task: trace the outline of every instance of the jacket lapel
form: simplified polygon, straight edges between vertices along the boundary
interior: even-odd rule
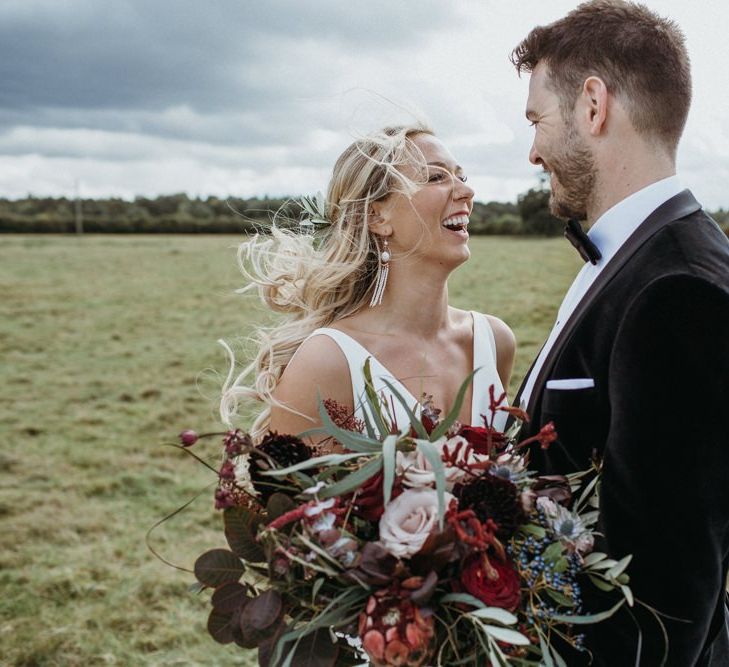
[[[689,190],[684,190],[667,201],[649,215],[625,242],[595,280],[574,310],[557,337],[538,374],[527,408],[528,414],[533,414],[534,408],[543,391],[543,387],[565,342],[597,296],[641,246],[666,225],[673,221],[687,216],[701,209],[700,205]]]

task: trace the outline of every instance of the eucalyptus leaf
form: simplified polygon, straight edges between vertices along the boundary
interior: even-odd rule
[[[520,632],[506,628],[490,625],[483,624],[482,627],[487,631],[490,636],[499,641],[505,642],[513,645],[522,646],[529,645],[530,640]]]
[[[481,609],[486,608],[486,605],[480,600],[469,594],[463,593],[449,593],[440,598],[440,604],[451,602],[466,604]]]
[[[603,560],[590,566],[589,570],[596,571],[609,570],[617,564],[617,561],[607,558]]]
[[[428,439],[428,434],[425,428],[413,409],[408,404],[406,400],[396,387],[391,382],[386,379],[382,380],[404,409],[408,417],[411,426],[415,432],[418,438],[424,439]]]
[[[372,451],[378,449],[380,445],[379,441],[368,437],[360,433],[343,429],[334,423],[329,414],[320,395],[318,395],[318,410],[324,431],[345,446],[353,451]]]
[[[615,586],[596,575],[588,574],[590,581],[599,589],[606,592],[610,592],[614,590]]]
[[[545,590],[546,594],[559,604],[563,606],[570,607],[574,607],[574,602],[569,598],[557,590],[547,587]]]
[[[557,667],[568,667],[567,663],[557,650],[554,647],[550,647],[551,652]]]
[[[320,498],[326,498],[344,495],[361,487],[367,481],[382,469],[383,461],[381,456],[371,460],[363,466],[345,477],[338,482],[324,488],[319,494]]]
[[[393,435],[389,435],[385,439],[382,445],[382,456],[384,476],[383,483],[383,489],[384,505],[387,506],[390,502],[395,475],[396,455],[396,447],[399,436]]]
[[[565,615],[557,614],[550,617],[557,622],[562,622],[572,624],[582,625],[598,623],[611,617],[626,601],[623,599],[606,611],[594,614],[582,615]]]
[[[516,616],[504,609],[496,607],[485,607],[469,612],[469,615],[484,620],[496,621],[505,625],[514,625],[518,620]]]
[[[579,511],[583,503],[589,498],[595,487],[598,481],[599,476],[595,476],[588,484],[583,491],[578,500],[574,505],[574,511]]]
[[[622,574],[632,560],[632,555],[628,555],[623,558],[619,561],[611,568],[607,571],[606,576],[610,579],[615,579]]]
[[[319,577],[314,583],[312,587],[311,594],[312,605],[313,604],[321,588],[325,581],[324,577]]]
[[[599,517],[600,512],[596,510],[582,514],[580,517],[585,525],[590,525],[596,522]]]
[[[605,553],[597,552],[593,552],[584,557],[583,562],[585,567],[589,567],[598,562],[603,560],[607,558],[607,555]]]
[[[465,396],[469,386],[473,380],[475,374],[481,368],[477,368],[470,373],[461,385],[458,392],[453,406],[447,415],[438,425],[430,435],[430,440],[435,441],[443,437],[458,418]]]
[[[539,642],[540,648],[542,655],[542,659],[544,663],[544,667],[556,667],[552,659],[551,652],[541,632],[538,632]]]
[[[262,471],[261,474],[266,476],[283,477],[297,471],[313,467],[320,467],[334,465],[364,456],[372,455],[358,452],[341,454],[331,454],[312,458],[288,467],[274,470]]]
[[[365,381],[365,392],[368,405],[372,416],[375,421],[374,425],[378,432],[383,436],[391,431],[384,419],[379,398],[375,389],[371,371],[371,358],[368,356],[363,367],[363,373]]]
[[[435,479],[436,490],[438,501],[438,517],[440,530],[443,530],[444,521],[444,517],[446,509],[445,504],[445,471],[442,459],[442,443],[435,442],[431,442],[427,440],[416,440],[417,449],[422,452],[430,465],[433,471]]]

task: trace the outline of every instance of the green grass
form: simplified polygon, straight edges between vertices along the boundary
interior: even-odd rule
[[[233,259],[237,238],[221,236],[3,236],[0,250],[0,422],[3,439],[0,451],[0,527],[3,547],[0,553],[0,654],[5,665],[250,665],[256,660],[233,648],[217,646],[206,634],[207,597],[186,592],[192,576],[168,567],[151,556],[144,543],[145,530],[213,481],[209,472],[176,450],[161,446],[183,428],[216,429],[217,394],[227,363],[215,339],[241,342],[254,323],[267,316],[252,298],[232,294],[242,283]],[[451,285],[452,304],[499,315],[514,329],[520,344],[512,390],[515,389],[550,327],[561,298],[580,262],[565,241],[485,237],[472,239],[473,259],[454,275]],[[206,493],[185,512],[163,526],[153,537],[154,546],[171,560],[187,568],[204,549],[224,544],[218,515],[212,510],[210,493]]]

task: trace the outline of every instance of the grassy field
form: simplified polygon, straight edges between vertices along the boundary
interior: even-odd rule
[[[154,523],[214,481],[209,472],[177,451],[161,445],[184,427],[216,429],[217,394],[227,363],[215,339],[241,342],[253,324],[265,317],[254,297],[235,296],[232,290],[242,284],[233,258],[237,238],[221,236],[149,236],[3,236],[0,247],[0,420],[3,446],[0,450],[0,527],[3,547],[0,556],[0,662],[12,665],[247,665],[255,662],[234,648],[217,646],[206,634],[207,595],[195,597],[186,590],[193,577],[156,561],[144,544],[144,533]],[[513,327],[519,342],[515,389],[550,327],[559,302],[580,261],[565,241],[483,237],[472,239],[473,259],[452,278],[451,301],[458,306],[497,314]],[[223,544],[218,515],[212,509],[211,492],[205,492],[188,510],[163,526],[153,537],[154,546],[173,562],[188,568],[203,549]]]

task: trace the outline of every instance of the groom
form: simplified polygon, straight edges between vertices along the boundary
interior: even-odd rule
[[[691,87],[689,60],[679,28],[640,5],[614,0],[592,0],[551,25],[535,28],[515,49],[511,58],[518,71],[531,74],[526,114],[535,131],[529,159],[551,175],[551,211],[569,222],[566,234],[587,261],[564,298],[554,328],[516,397],[532,417],[526,436],[553,420],[560,438],[547,450],[532,451],[534,467],[543,473],[563,473],[586,469],[594,453],[603,459],[600,525],[606,552],[617,557],[632,553],[631,586],[637,599],[662,613],[670,644],[666,664],[677,667],[729,665],[729,638],[725,589],[729,556],[729,242],[676,175],[676,150],[690,107]],[[631,611],[642,631],[624,608],[609,621],[587,628],[587,644],[597,665],[615,667],[634,665],[640,649],[640,665],[660,666],[664,650],[661,628],[639,603]],[[588,664],[583,653],[566,656],[569,665]],[[592,612],[610,602],[585,599]],[[583,233],[579,220],[590,226],[589,236]]]

